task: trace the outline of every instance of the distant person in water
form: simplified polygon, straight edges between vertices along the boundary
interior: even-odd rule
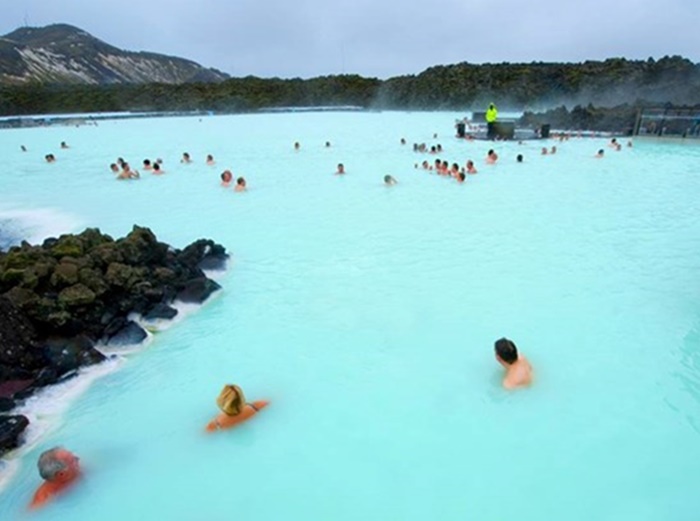
[[[389,175],[385,175],[384,177],[384,181],[385,185],[390,186],[396,185],[397,183],[397,181],[393,176]]]
[[[345,169],[343,163],[339,163],[337,166],[337,170],[335,173],[336,175],[340,175],[345,174]]]
[[[267,400],[261,400],[250,403],[246,402],[243,392],[239,386],[232,384],[226,384],[216,400],[217,405],[222,412],[206,425],[206,432],[212,432],[230,428],[252,417],[269,404]]]
[[[613,148],[617,148],[618,145],[617,140],[616,138],[612,138],[609,144],[610,147]]]
[[[21,145],[21,150],[22,152],[26,152],[27,150],[27,148],[23,145]]]
[[[432,170],[432,167],[427,160],[425,160],[421,163],[421,167],[425,170]]]
[[[459,183],[463,183],[466,179],[466,176],[464,172],[462,171],[461,171],[457,174],[456,178]]]
[[[81,473],[79,463],[79,458],[67,450],[60,447],[56,447],[42,453],[39,458],[38,463],[38,467],[39,473],[44,482],[37,490],[34,495],[30,507],[32,509],[39,508],[72,485],[81,477]]]
[[[237,192],[241,192],[245,191],[247,186],[246,181],[243,177],[238,177],[236,181],[236,185],[233,190]]]
[[[152,174],[155,175],[160,175],[165,173],[165,171],[161,169],[160,163],[157,163],[157,162],[152,165]]]
[[[52,154],[46,154],[45,157],[46,162],[51,163],[55,162],[56,160],[54,155]]]
[[[295,142],[294,145],[294,149],[298,151],[299,149],[300,151],[300,144],[299,142]]]
[[[118,180],[124,180],[139,179],[140,175],[138,171],[131,170],[129,164],[125,162],[122,166],[122,170],[117,177]]]
[[[527,359],[521,354],[519,354],[516,346],[510,339],[502,338],[495,342],[494,346],[496,359],[505,368],[506,372],[503,381],[503,386],[507,389],[513,389],[529,385],[532,380],[532,369]]]
[[[522,163],[523,161],[523,156],[522,154],[518,154],[516,157],[516,161],[519,163]]]
[[[556,154],[557,150],[556,146],[552,146],[550,152],[551,155]]]
[[[110,169],[113,173],[118,174],[119,172],[119,168],[117,164],[116,163],[112,163],[111,165],[110,163]]]
[[[498,155],[496,153],[492,148],[490,151],[489,149],[486,159],[486,163],[489,164],[494,164],[496,163],[498,159]]]
[[[210,154],[209,153],[206,157],[206,164],[210,166],[212,166],[216,164],[212,155]]]
[[[181,163],[185,164],[188,164],[192,162],[189,153],[185,152],[182,154]]]
[[[453,163],[449,172],[451,176],[456,178],[460,171],[460,168],[458,164],[457,163]]]
[[[633,146],[633,143],[630,139],[627,143],[627,147],[630,148],[634,147]]]
[[[63,149],[68,149],[69,147],[65,141],[62,141],[60,145],[60,148]]]
[[[406,143],[406,142],[405,138],[401,138],[400,143],[401,145],[405,145]],[[414,145],[414,150],[416,149],[416,145]]]
[[[541,151],[541,155],[547,155],[548,153],[548,149],[546,147],[542,147]]]
[[[328,148],[332,147],[331,146],[331,143],[328,141],[325,142],[325,147]]]
[[[152,170],[152,165],[150,160],[148,159],[144,159],[143,162],[143,167],[144,171],[148,171]]]
[[[122,157],[118,157],[116,162],[121,169],[125,163],[125,161]]]
[[[232,171],[228,170],[223,171],[220,176],[221,178],[221,186],[228,187],[233,179]]]
[[[468,160],[466,163],[466,170],[467,174],[477,174],[478,172],[472,160]]]
[[[594,157],[597,158],[603,158],[604,156],[604,151],[603,149],[599,149],[597,153]]]

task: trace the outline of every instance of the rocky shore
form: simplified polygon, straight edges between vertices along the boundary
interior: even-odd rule
[[[25,416],[7,414],[19,402],[41,388],[74,376],[80,367],[101,362],[106,357],[94,347],[97,343],[114,346],[139,343],[147,333],[127,316],[134,311],[147,319],[173,318],[178,311],[171,305],[175,300],[200,304],[221,287],[204,275],[203,269],[224,269],[228,256],[224,247],[209,240],[198,240],[180,251],[158,241],[150,229],[135,226],[126,237],[116,240],[96,229],[86,229],[83,233],[48,239],[40,245],[23,244],[0,253],[0,455],[17,447],[29,422]]]

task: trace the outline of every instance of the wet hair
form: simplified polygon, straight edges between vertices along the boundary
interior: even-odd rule
[[[518,154],[516,157],[516,161],[520,163],[523,162],[523,156],[522,154]]]
[[[474,165],[473,161],[471,160],[467,160],[467,167],[473,167]]]
[[[160,171],[160,164],[156,162],[157,163],[154,163],[152,167],[154,171]]]
[[[384,182],[387,184],[395,184],[396,182],[396,181],[392,176],[387,174],[387,175],[384,176]]]
[[[504,337],[500,339],[495,342],[494,347],[495,351],[499,358],[509,365],[514,363],[518,358],[518,354],[516,345],[510,340]]]
[[[603,149],[599,149],[598,151],[598,155],[604,155],[604,151]]]
[[[328,141],[326,141],[325,144],[326,147],[331,147],[331,143]]]
[[[47,481],[53,481],[58,473],[66,469],[68,465],[58,457],[59,452],[66,450],[59,447],[55,447],[42,453],[40,456],[37,464],[40,476]]]
[[[239,177],[238,179],[237,177],[236,183],[239,185],[245,185],[245,179],[243,177]]]
[[[112,163],[111,165],[110,163],[110,169],[114,171],[118,170],[118,167],[116,163]]]
[[[460,181],[464,181],[466,178],[466,176],[464,172],[459,172],[458,175],[458,177]]]
[[[494,154],[494,150],[492,149],[490,149],[487,154],[488,156],[492,156],[490,155]]]
[[[144,159],[143,162],[144,166],[148,166],[151,165],[151,161],[148,159]]]
[[[453,163],[452,166],[452,170],[459,170],[459,166],[458,163]]]
[[[218,406],[226,415],[233,416],[240,414],[245,405],[245,398],[241,388],[233,384],[226,384],[222,390],[216,400]]]
[[[121,166],[125,163],[125,161],[122,157],[118,157],[117,159],[117,163],[120,167]]]

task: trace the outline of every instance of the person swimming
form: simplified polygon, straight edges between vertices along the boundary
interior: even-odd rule
[[[397,184],[397,180],[392,176],[390,175],[385,175],[384,177],[384,181],[385,185],[390,186],[395,185]]]
[[[144,171],[148,171],[152,170],[152,165],[150,159],[144,159],[143,162],[143,167]]]
[[[112,163],[111,165],[110,163],[110,169],[113,173],[118,174],[119,172],[119,168],[117,164],[116,163]]]
[[[461,171],[457,174],[456,178],[459,183],[463,183],[466,179],[466,176],[464,172],[462,171]]]
[[[604,151],[603,149],[599,149],[597,153],[594,157],[597,158],[603,158],[604,156]]]
[[[466,165],[466,170],[467,174],[477,174],[478,172],[472,160],[467,160]]]
[[[208,154],[206,157],[206,163],[208,166],[212,166],[216,164],[214,159],[213,156],[214,155]]]
[[[59,447],[55,447],[42,453],[40,456],[37,464],[40,476],[45,481],[36,491],[30,504],[30,509],[35,509],[44,505],[53,498],[67,489],[77,481],[81,476],[81,472],[79,464],[79,458],[64,448]]]
[[[239,192],[241,192],[246,191],[247,185],[246,180],[242,177],[238,177],[236,181],[236,186],[234,187],[234,191]]]
[[[165,171],[161,169],[160,163],[156,162],[152,165],[152,174],[155,175],[160,175],[165,173]]]
[[[222,412],[206,425],[206,432],[212,432],[230,428],[249,419],[258,413],[262,409],[268,405],[269,401],[263,400],[255,401],[251,403],[246,402],[244,394],[240,387],[234,384],[226,384],[222,390],[216,400],[217,405]]]
[[[65,141],[62,141],[60,145],[60,148],[63,149],[68,149],[69,147]]]
[[[490,149],[487,154],[486,161],[487,164],[494,164],[496,163],[498,159],[498,155],[496,153],[493,149]]]
[[[300,150],[300,144],[299,142],[295,142],[294,144],[294,148],[296,151]]]
[[[220,176],[221,180],[221,186],[228,187],[230,184],[233,178],[232,172],[229,170],[224,170],[226,171],[222,172]]]
[[[184,164],[187,164],[192,163],[191,157],[190,157],[189,153],[185,152],[182,155],[181,161],[180,162]]]
[[[345,170],[344,165],[343,163],[339,163],[337,166],[337,169],[335,173],[337,175],[341,175],[346,173]]]
[[[126,180],[139,179],[140,175],[138,171],[132,170],[127,162],[124,162],[122,166],[122,170],[119,174],[116,179],[119,180]]]
[[[502,383],[504,388],[511,390],[520,387],[530,385],[532,381],[532,368],[527,359],[521,354],[519,354],[516,346],[512,341],[506,338],[501,338],[495,342],[494,347],[495,355],[498,362],[505,368],[506,372]]]
[[[522,163],[523,161],[523,156],[522,154],[518,154],[516,157],[516,161],[519,163]]]

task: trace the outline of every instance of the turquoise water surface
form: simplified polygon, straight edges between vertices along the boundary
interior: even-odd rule
[[[319,113],[107,121],[96,126],[3,130],[0,148],[3,159],[0,219],[13,220],[31,238],[95,227],[116,237],[126,234],[134,224],[150,227],[160,239],[180,248],[203,236],[224,244],[233,255],[228,271],[218,279],[224,291],[153,337],[150,342],[23,406],[33,423],[28,444],[5,463],[0,519],[139,520],[438,520],[697,521],[700,504],[696,490],[700,474],[700,150],[691,144],[638,141],[618,153],[607,147],[607,139],[574,139],[557,145],[557,155],[540,156],[541,142],[494,144],[452,138],[455,115],[447,113]],[[40,480],[34,464],[40,452],[59,443],[79,455],[86,472],[82,483],[40,512],[28,514],[25,508]],[[209,437],[203,427],[217,411],[214,400],[225,382],[241,384],[249,400],[269,398],[272,405],[244,426]],[[493,342],[502,336],[512,338],[536,369],[533,388],[510,393],[500,387],[501,370],[493,356]],[[480,172],[462,184],[414,168],[414,163],[436,158],[412,152],[412,142],[441,143],[449,163],[474,159]],[[163,157],[166,175],[116,183],[107,166],[120,155],[138,169],[143,158]],[[220,187],[218,175],[225,167],[248,180],[247,194]],[[485,152],[494,146],[501,158],[496,166],[484,165]],[[388,189],[381,180],[391,173],[400,183]],[[196,160],[191,166],[178,163],[185,150]],[[347,176],[333,176],[338,162],[345,164]],[[213,168],[203,164],[208,152],[218,160]],[[43,162],[47,152],[58,156],[55,165]],[[605,159],[592,158],[599,148],[606,148]]]

